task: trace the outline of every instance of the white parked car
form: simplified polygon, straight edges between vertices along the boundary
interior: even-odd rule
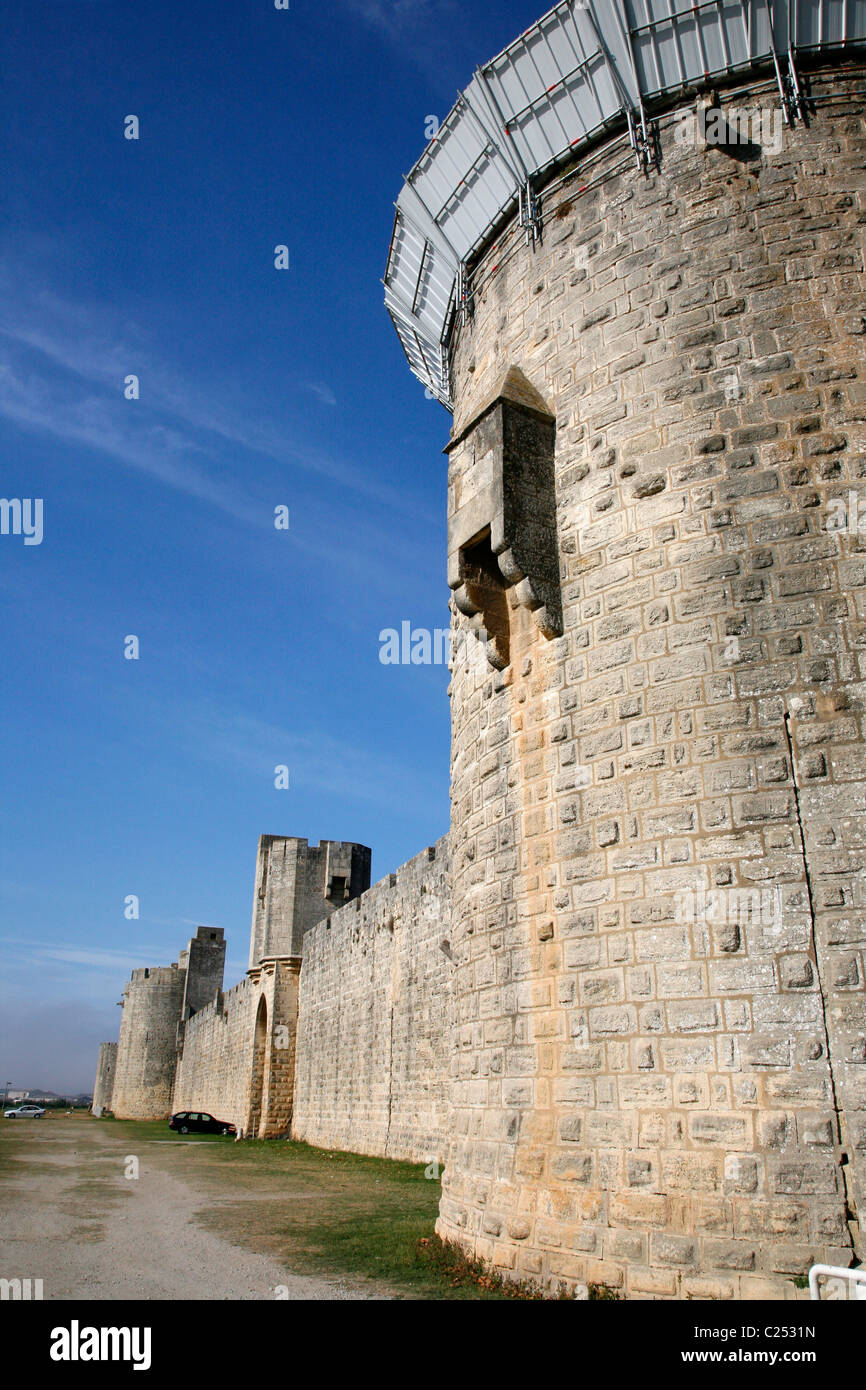
[[[4,1110],[4,1118],[43,1117],[46,1113],[45,1109],[33,1103],[25,1103],[15,1108]]]

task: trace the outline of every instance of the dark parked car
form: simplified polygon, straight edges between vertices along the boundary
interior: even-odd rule
[[[179,1112],[171,1116],[169,1123],[170,1128],[183,1134],[190,1133],[215,1133],[224,1135],[235,1134],[236,1129],[235,1125],[216,1119],[208,1113],[194,1112]]]

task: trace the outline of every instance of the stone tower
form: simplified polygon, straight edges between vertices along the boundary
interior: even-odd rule
[[[118,1118],[161,1119],[171,1114],[171,1098],[184,1021],[216,996],[222,986],[225,945],[223,929],[201,926],[177,961],[168,967],[136,969],[124,989],[112,1095],[109,1107]]]
[[[188,1018],[213,1000],[223,984],[226,944],[223,929],[200,926],[180,958],[180,964],[186,968],[186,979],[181,1017]]]
[[[117,1053],[117,1042],[104,1042],[99,1045],[97,1068],[91,1110],[95,1115],[100,1116],[105,1109],[111,1109]]]
[[[326,916],[365,891],[370,886],[371,850],[359,844],[330,841],[311,846],[305,838],[262,835],[258,847],[249,962],[250,970],[271,957],[302,956],[304,934]]]
[[[847,1266],[861,1252],[866,1215],[866,807],[864,625],[866,621],[866,314],[863,66],[833,58],[796,77],[799,107],[781,106],[775,77],[757,72],[747,94],[708,93],[698,106],[672,102],[632,136],[600,135],[538,178],[461,264],[446,356],[454,423],[448,454],[448,568],[456,652],[471,628],[486,635],[487,664],[457,660],[452,675],[452,850],[456,995],[451,1140],[438,1230],[508,1272],[607,1285],[629,1296],[755,1297],[792,1291],[791,1276],[816,1259]],[[423,204],[433,146],[400,195],[389,292],[397,294],[411,216],[426,237],[415,308],[459,226],[454,203]],[[481,179],[529,118],[490,106]],[[599,4],[550,12],[585,35]],[[409,360],[445,396],[435,357],[413,359]],[[734,135],[744,106],[755,115],[749,141]],[[504,54],[480,75],[490,85],[507,69]]]
[[[290,1124],[293,1106],[300,968],[305,934],[327,916],[364,892],[370,885],[371,850],[359,844],[327,841],[311,846],[305,838],[262,835],[258,842],[248,976],[255,1012],[250,1021],[253,1050],[250,1087],[244,1130],[264,1138],[284,1133]]]

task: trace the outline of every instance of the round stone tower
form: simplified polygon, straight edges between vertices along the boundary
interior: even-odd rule
[[[866,759],[864,755],[866,608],[866,130],[863,63],[852,52],[815,47],[810,58],[790,50],[784,72],[752,55],[746,77],[720,73],[715,89],[696,74],[692,94],[627,108],[625,130],[578,132],[578,154],[543,164],[460,263],[441,356],[411,354],[403,307],[390,305],[414,368],[455,412],[448,454],[449,583],[453,591],[452,836],[456,1002],[452,1131],[438,1231],[516,1276],[607,1286],[628,1297],[796,1297],[795,1278],[816,1261],[847,1265],[857,1258],[866,1221]],[[565,4],[477,76],[491,100],[467,92],[464,107],[487,116],[488,147],[479,180],[523,142],[520,177],[529,170],[530,119],[572,119],[544,93],[543,48],[554,51],[568,25],[589,45],[592,20],[606,68],[577,51],[584,73],[618,72],[595,5]],[[400,295],[413,213],[430,249],[418,255],[418,303],[459,231],[429,199],[431,147],[400,195],[389,294]],[[537,97],[526,82],[526,51],[542,73]],[[457,149],[454,122],[439,133],[440,149]]]
[[[117,1042],[104,1042],[99,1045],[97,1068],[91,1110],[95,1115],[101,1116],[104,1111],[111,1109],[117,1056]]]
[[[134,969],[124,990],[111,1107],[117,1119],[161,1119],[170,1116],[172,1090],[176,1070],[178,1028],[183,1016],[183,1003],[187,976],[186,961],[182,952],[180,964],[174,963],[167,967]]]

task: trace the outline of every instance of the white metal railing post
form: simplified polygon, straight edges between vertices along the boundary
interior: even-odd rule
[[[810,1268],[808,1278],[809,1282],[810,1300],[815,1301],[820,1301],[819,1277],[836,1278],[848,1281],[854,1286],[854,1300],[866,1300],[866,1268],[860,1268],[852,1269],[820,1264],[816,1264]]]

